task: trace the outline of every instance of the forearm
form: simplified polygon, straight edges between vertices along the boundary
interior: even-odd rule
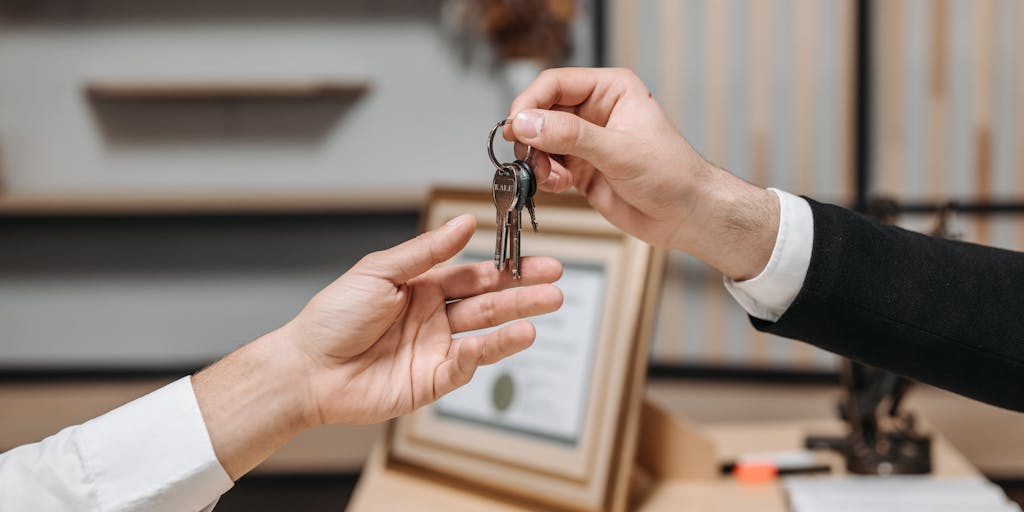
[[[305,377],[309,364],[303,355],[288,349],[291,326],[285,326],[254,341],[193,376],[193,387],[217,457],[231,478],[235,481],[268,457],[298,433],[312,426],[315,418],[308,406],[310,402]]]
[[[804,286],[790,307],[776,323],[753,320],[757,328],[790,338],[803,340],[839,354],[1002,407],[1024,411],[1024,321],[1024,294],[1020,293],[1024,270],[1024,254],[930,237],[889,226],[882,226],[847,210],[810,201],[814,214],[814,246]]]
[[[692,204],[689,215],[681,224],[675,240],[675,248],[688,253],[720,271],[729,278],[738,281],[746,280],[758,275],[769,261],[774,247],[779,227],[780,208],[778,197],[772,192],[746,182],[720,169],[712,168],[706,175],[694,180],[693,190],[682,200]]]

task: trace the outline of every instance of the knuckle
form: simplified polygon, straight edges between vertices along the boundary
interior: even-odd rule
[[[609,69],[609,74],[613,77],[618,79],[629,80],[636,78],[635,73],[631,69],[624,67],[617,67]]]
[[[357,262],[355,266],[361,267],[365,267],[374,268],[378,266],[380,262],[385,256],[383,251],[375,251],[369,253],[365,255]]]
[[[488,349],[488,342],[487,344],[488,337],[485,336],[480,338],[480,345],[478,362],[485,362],[489,361],[491,349]]]
[[[495,325],[499,322],[497,305],[495,301],[492,297],[489,297],[480,304],[480,314],[484,321],[488,325]]]
[[[556,144],[561,148],[566,148],[574,145],[579,142],[580,132],[578,119],[570,115],[557,116],[556,129],[552,135]]]
[[[430,237],[425,240],[426,251],[430,261],[435,264],[440,263],[446,259],[441,240],[436,237]]]
[[[646,91],[646,85],[643,81],[632,69],[626,68],[613,68],[610,74],[612,83],[616,84],[620,87],[627,90],[641,90]]]
[[[587,132],[585,124],[577,119],[573,122],[576,126],[573,131],[574,136],[571,144],[577,148],[584,148],[592,144],[589,134]]]
[[[484,290],[496,290],[501,288],[504,282],[502,277],[507,274],[503,272],[494,272],[493,265],[489,262],[481,264],[481,272],[479,272],[479,281],[484,284]]]
[[[541,299],[538,294],[530,293],[530,290],[523,288],[518,288],[516,291],[516,306],[515,311],[517,317],[523,317],[528,316],[538,309],[538,308],[541,303]]]
[[[508,347],[511,341],[511,335],[506,328],[496,332],[497,336],[497,341],[496,345],[497,359],[502,359],[508,356]]]

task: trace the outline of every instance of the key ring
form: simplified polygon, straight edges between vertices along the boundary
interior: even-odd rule
[[[487,152],[491,161],[496,168],[501,168],[504,166],[497,159],[493,150],[493,146],[494,138],[497,132],[510,119],[504,119],[499,122],[496,125],[490,132],[488,139]],[[528,148],[524,161],[531,162],[534,151],[533,146],[527,146]]]

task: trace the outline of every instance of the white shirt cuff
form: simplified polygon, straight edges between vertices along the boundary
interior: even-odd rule
[[[102,510],[194,511],[210,507],[221,495],[232,487],[233,483],[216,457],[191,384],[191,377],[185,377],[158,390],[87,422],[80,427],[77,440],[85,471],[93,480],[95,497]]]
[[[778,233],[770,260],[759,275],[751,279],[739,282],[725,278],[724,283],[731,295],[751,316],[768,321],[776,321],[783,315],[802,288],[809,264],[813,245],[813,215],[807,201],[790,193],[771,188],[780,200],[780,217]]]

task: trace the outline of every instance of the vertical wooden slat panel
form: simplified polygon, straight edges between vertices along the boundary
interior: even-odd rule
[[[661,43],[660,78],[663,107],[678,128],[685,118],[681,97],[685,94],[682,62],[686,51],[681,34],[683,28],[679,26],[683,8],[681,2],[672,0],[660,0]],[[671,317],[666,319],[666,338],[661,341],[664,360],[678,361],[682,359],[683,347],[687,334],[683,325],[681,311],[686,307],[684,289],[688,285],[681,267],[676,263],[669,261],[666,276],[671,284],[667,286],[669,294],[662,294],[668,300],[664,309]]]
[[[817,74],[815,69],[816,53],[822,49],[816,42],[819,17],[817,11],[821,0],[797,0],[794,6],[795,28],[796,32],[794,40],[795,47],[791,51],[796,57],[794,61],[794,96],[793,130],[795,134],[793,141],[797,178],[795,181],[798,194],[811,194],[811,176],[815,160],[814,125],[813,110],[815,105],[809,100],[815,96]],[[812,347],[804,343],[795,343],[792,352],[792,362],[798,368],[808,368],[814,355]]]
[[[933,99],[928,93],[930,76],[928,72],[932,63],[931,34],[934,5],[931,0],[905,0],[906,10],[903,56],[905,73],[903,96],[906,120],[904,128],[905,152],[903,187],[892,192],[898,197],[906,197],[907,193],[917,197],[930,194],[930,189],[938,184],[940,177],[936,176],[931,167],[929,146],[933,131],[928,129],[933,113]]]
[[[816,54],[821,49],[816,43],[819,16],[817,12],[821,0],[797,0],[795,6],[795,24],[796,30],[795,47],[792,51],[796,56],[794,63],[794,80],[793,87],[794,101],[793,130],[795,134],[794,141],[794,148],[797,178],[795,182],[797,186],[795,192],[801,194],[811,194],[811,175],[815,159],[814,128],[813,112],[815,107],[811,100],[817,87]]]
[[[947,87],[946,83],[948,43],[949,11],[948,0],[933,0],[934,11],[931,36],[932,41],[931,95],[940,99],[946,95]]]
[[[975,169],[974,194],[976,200],[985,201],[991,199],[992,167],[992,154],[993,148],[991,132],[993,124],[993,97],[996,93],[994,75],[994,53],[998,34],[995,21],[995,0],[981,0],[974,3],[977,13],[975,19],[975,67],[973,71],[975,79],[974,96],[974,114],[973,127],[975,150]],[[976,242],[984,244],[990,243],[990,225],[989,216],[979,214],[975,219]]]
[[[971,92],[975,86],[974,63],[976,55],[976,39],[975,28],[976,10],[973,2],[949,1],[949,46],[948,50],[950,61],[946,75],[949,93],[946,100],[950,114],[949,122],[946,128],[949,134],[945,146],[940,150],[947,152],[950,186],[939,199],[947,197],[970,198],[973,191],[973,178],[976,159],[975,152],[975,136],[973,125],[974,96]]]
[[[767,144],[767,131],[756,129],[753,135],[754,150],[753,155],[753,182],[763,186],[767,182],[769,155]],[[748,329],[747,342],[750,347],[750,354],[751,364],[758,367],[764,367],[768,361],[768,335],[755,329]],[[767,3],[767,0],[762,0],[755,3]],[[756,24],[756,16],[752,21]]]
[[[975,200],[982,201],[987,201],[991,199],[989,191],[991,187],[991,160],[992,146],[989,126],[977,126],[975,130],[975,142],[976,147],[975,158]],[[986,214],[974,215],[974,227],[975,237],[973,241],[982,244],[989,244],[991,239],[991,218]]]
[[[647,0],[647,4],[629,0],[613,0],[609,11],[613,26],[612,64],[631,67],[650,85],[666,112],[708,158],[717,163],[737,166],[741,175],[749,160],[749,177],[758,184],[791,187],[793,192],[813,193],[815,183],[831,198],[852,190],[853,176],[813,180],[820,171],[837,177],[851,161],[853,106],[853,5],[845,0],[829,0],[827,5],[814,0]],[[664,362],[794,368],[822,364],[820,354],[765,335],[736,322],[741,313],[724,289],[720,274],[680,256],[669,264],[663,289],[654,359]],[[819,109],[833,109],[842,113],[819,115]],[[736,103],[737,83],[746,96]],[[827,148],[818,148],[827,131]],[[736,31],[745,29],[745,37],[735,38]],[[836,58],[845,62],[831,68]]]
[[[748,89],[750,100],[750,142],[753,147],[753,182],[762,186],[771,186],[769,172],[772,123],[772,112],[771,91],[769,86],[772,82],[772,64],[773,24],[768,21],[776,8],[775,0],[753,0],[750,5],[751,10],[750,18],[749,58],[751,65]]]
[[[1020,18],[1020,2],[936,0],[918,3],[875,0],[875,23],[881,35],[875,54],[877,60],[875,96],[877,157],[874,168],[878,189],[908,199],[955,199],[987,200],[995,195],[997,164],[1011,157],[997,159],[997,145],[1009,137],[997,123],[998,106],[996,100],[1001,70],[996,63],[1003,50],[999,43],[1001,15]],[[916,180],[905,182],[895,179],[902,169],[915,170],[910,161],[918,149],[913,142],[923,135],[924,178],[919,187]],[[983,216],[972,221],[972,232],[991,242],[990,230]],[[920,22],[926,21],[926,45],[909,48],[896,47],[907,43],[909,34],[920,46]],[[908,98],[925,98],[925,111],[917,118],[918,111],[904,108]],[[911,7],[925,18],[905,19]],[[1016,143],[1012,152],[1021,154],[1020,143]],[[1024,189],[1024,181],[1014,183]],[[898,122],[904,125],[893,131]],[[1019,52],[1019,44],[1012,51]],[[927,73],[926,77],[914,73]]]
[[[609,19],[614,20],[614,26],[615,42],[612,53],[614,61],[617,65],[636,70],[637,60],[637,13],[638,9],[637,2],[632,0],[612,1],[610,7],[612,14]]]
[[[975,53],[973,74],[975,78],[974,97],[974,120],[976,128],[983,126],[991,126],[993,119],[993,98],[995,94],[994,81],[994,69],[993,65],[997,34],[995,19],[994,0],[977,0],[974,4],[976,11],[974,37],[975,35]]]
[[[724,1],[707,1],[707,8],[707,68],[705,78],[707,85],[707,98],[709,114],[707,121],[708,143],[707,152],[712,161],[723,162],[727,156],[727,133],[726,124],[730,118],[727,99],[728,83],[728,73],[727,62],[729,38],[729,3]]]
[[[746,341],[749,347],[748,354],[748,364],[753,367],[760,368],[768,366],[768,353],[769,335],[756,329],[751,328],[747,330],[748,334]]]
[[[896,2],[874,2],[874,20],[881,29],[881,39],[874,52],[882,64],[880,69],[881,85],[876,95],[877,103],[880,107],[881,131],[880,143],[876,147],[880,154],[880,167],[876,169],[875,176],[881,190],[886,193],[905,189],[904,170],[906,162],[905,117],[905,109],[903,96],[905,67],[902,58],[905,53],[905,3],[901,0]]]
[[[927,109],[929,113],[929,120],[920,126],[926,131],[925,159],[926,165],[925,175],[929,177],[926,191],[921,191],[936,199],[948,196],[948,140],[950,116],[948,99],[947,64],[949,57],[949,0],[932,0],[932,22],[929,28],[931,37],[930,60],[931,73],[928,91],[921,91],[928,98]],[[923,120],[912,120],[921,124]]]
[[[677,258],[666,259],[666,264],[659,316],[660,337],[657,344],[658,352],[654,355],[662,361],[678,361],[682,359],[682,345],[686,336],[681,313],[685,308],[684,296],[684,289],[688,284],[685,279],[685,274],[682,270]]]
[[[1016,171],[1016,189],[1017,197],[1024,197],[1024,65],[1017,64],[1015,76],[1016,106],[1015,112],[1016,130],[1014,136],[1016,152],[1014,167]],[[1024,29],[1024,8],[1019,1],[1013,1],[1013,5],[1016,10],[1015,20],[1017,43],[1014,48],[1015,56],[1014,62],[1021,63],[1024,58],[1024,34],[1020,34]],[[1018,250],[1024,250],[1024,217],[1017,221],[1018,225],[1016,241]]]
[[[726,124],[729,114],[726,94],[728,83],[727,66],[725,60],[728,54],[729,30],[729,14],[728,3],[723,1],[709,1],[707,5],[707,73],[705,77],[707,85],[707,101],[709,114],[707,120],[708,146],[707,155],[712,161],[721,162],[725,161],[727,148],[727,129]],[[706,334],[707,352],[709,360],[717,364],[724,362],[726,341],[725,336],[725,292],[722,286],[720,273],[710,270],[706,275],[705,286],[708,312]]]
[[[750,109],[750,118],[748,124],[750,128],[749,140],[752,147],[752,169],[751,178],[754,183],[763,186],[770,186],[770,141],[772,112],[771,91],[769,86],[772,82],[772,50],[774,25],[768,21],[777,7],[775,0],[752,0],[749,4],[750,12],[748,29],[750,32],[748,53],[750,65],[750,76],[747,84]],[[753,329],[749,329],[747,341],[750,347],[751,364],[762,367],[766,365],[768,357],[768,335]]]
[[[705,303],[708,313],[705,317],[705,339],[701,340],[705,346],[705,356],[707,361],[716,366],[722,366],[725,361],[726,347],[727,341],[725,335],[725,295],[722,285],[722,274],[710,268],[705,274],[706,278],[702,288],[705,292]]]
[[[857,58],[856,34],[857,14],[854,1],[836,0],[840,11],[839,20],[849,20],[844,23],[840,22],[840,41],[844,50],[840,53],[843,63],[839,67],[839,100],[844,104],[839,123],[838,160],[837,165],[843,172],[841,199],[845,204],[852,204],[856,194],[857,170],[854,165],[856,108],[870,108],[869,105],[856,105],[856,77],[854,71],[854,64]],[[870,160],[864,158],[865,165],[871,165]]]
[[[661,42],[660,77],[662,106],[678,128],[685,117],[682,112],[682,98],[684,93],[682,77],[682,57],[686,52],[681,35],[682,30],[679,24],[682,17],[682,2],[675,0],[661,0],[660,4]]]
[[[1021,0],[995,0],[993,20],[995,47],[993,51],[992,72],[993,89],[992,108],[992,181],[990,191],[994,197],[1006,198],[1023,197],[1017,193],[1016,172],[1014,162],[1016,149],[1015,138],[1020,121],[1014,118],[1015,112],[1013,107],[1016,103],[1014,83],[1016,71],[1020,63],[1015,58],[1019,27],[1015,26],[1017,5]],[[994,225],[993,241],[1012,248],[1015,244],[1011,218]]]

